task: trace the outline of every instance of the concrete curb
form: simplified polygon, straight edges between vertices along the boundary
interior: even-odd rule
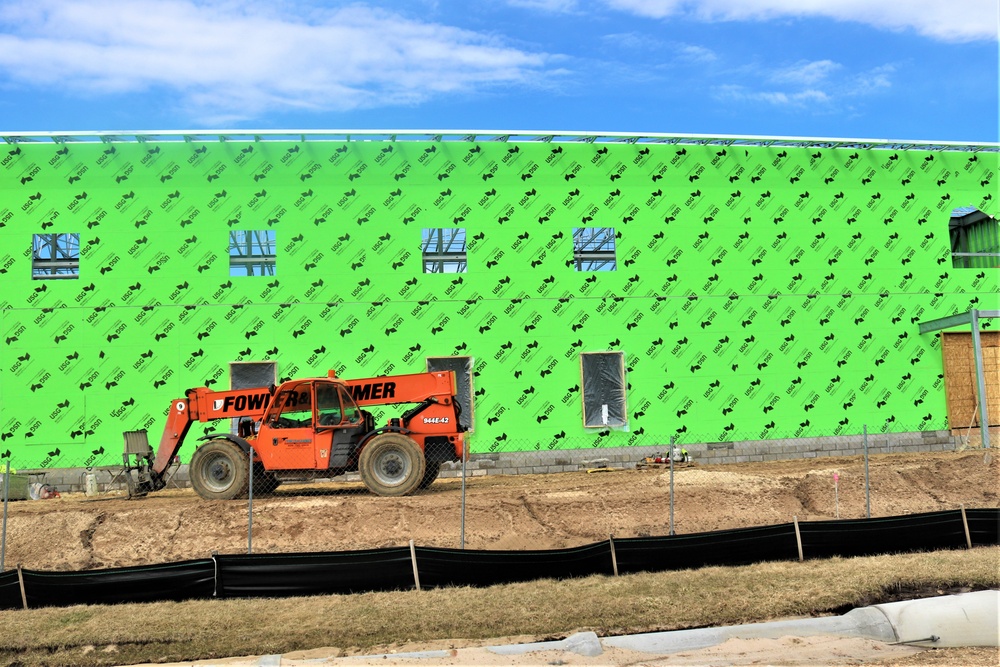
[[[980,646],[1000,647],[1000,628],[998,622],[999,591],[991,590],[973,593],[884,604],[855,609],[841,616],[656,633],[648,633],[599,639],[594,632],[578,633],[560,641],[486,647],[489,651],[502,655],[519,655],[535,651],[554,650],[571,652],[590,657],[600,655],[604,647],[620,648],[648,654],[663,655],[711,647],[732,639],[777,639],[789,636],[801,637],[827,635],[861,638],[890,643],[905,643],[939,647]]]
[[[566,652],[589,658],[600,657],[606,649],[623,649],[653,656],[664,656],[714,647],[732,639],[780,639],[786,637],[806,637],[827,636],[871,640],[889,644],[907,644],[925,648],[964,647],[1000,647],[1000,591],[988,590],[979,592],[882,604],[852,610],[840,616],[801,619],[754,624],[600,638],[593,632],[576,633],[564,640],[484,647],[487,651],[502,656],[520,656],[539,651]],[[328,664],[360,661],[414,659],[461,661],[462,649],[310,659],[292,662],[296,664]],[[253,659],[255,667],[276,667],[283,664],[281,655],[268,655]]]
[[[491,652],[502,655],[518,655],[535,651],[553,650],[564,651],[590,657],[594,657],[603,654],[602,640],[593,632],[583,632],[572,635],[564,640],[502,646],[493,646],[485,647]]]
[[[787,636],[804,637],[826,635],[860,637],[886,642],[896,642],[896,636],[891,625],[884,614],[872,608],[854,609],[843,616],[805,619],[733,626],[678,631],[605,638],[602,643],[607,646],[654,654],[668,654],[711,647],[732,639],[776,639]]]

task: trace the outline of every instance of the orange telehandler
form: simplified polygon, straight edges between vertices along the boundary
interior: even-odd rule
[[[330,371],[327,377],[288,380],[276,387],[215,391],[205,387],[187,390],[185,398],[173,400],[155,457],[149,465],[148,480],[139,483],[140,494],[165,487],[165,473],[181,448],[193,423],[231,418],[239,419],[236,436],[228,432],[209,433],[197,439],[205,442],[192,455],[189,470],[192,487],[204,499],[231,499],[246,496],[251,482],[248,458],[253,451],[253,490],[271,491],[283,481],[333,477],[357,470],[367,489],[381,496],[403,496],[430,485],[436,478],[443,462],[460,460],[464,453],[464,429],[459,420],[461,408],[455,397],[455,375],[451,371],[343,380]],[[372,415],[361,407],[414,402],[416,406],[376,428]]]

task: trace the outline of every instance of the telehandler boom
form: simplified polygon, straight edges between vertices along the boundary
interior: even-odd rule
[[[443,462],[460,460],[464,453],[464,428],[460,423],[460,405],[455,398],[455,376],[451,371],[343,380],[330,371],[328,376],[285,381],[279,386],[220,391],[202,387],[188,390],[185,397],[173,400],[160,443],[140,492],[156,491],[166,486],[165,473],[183,445],[193,423],[225,419],[239,419],[237,433],[215,432],[197,438],[203,442],[193,454],[189,466],[192,487],[204,499],[230,499],[247,496],[250,479],[248,456],[253,452],[253,489],[269,491],[285,480],[327,478],[358,470],[366,488],[381,496],[404,496],[433,483]],[[410,403],[416,404],[400,416],[379,427],[364,406]]]

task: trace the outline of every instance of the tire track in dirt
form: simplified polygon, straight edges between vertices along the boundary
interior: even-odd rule
[[[792,495],[800,504],[804,512],[815,515],[828,515],[827,508],[820,506],[817,501],[818,496],[815,489],[817,479],[810,473],[800,480],[797,480],[792,489]]]
[[[94,537],[98,529],[104,524],[108,517],[106,513],[102,511],[97,513],[91,521],[89,526],[79,533],[82,548],[85,554],[84,559],[85,565],[85,569],[92,567],[99,566],[101,562],[97,559],[94,547]]]
[[[898,473],[901,479],[910,484],[912,489],[919,491],[927,495],[937,503],[943,507],[949,505],[949,502],[938,492],[929,485],[928,485],[924,475],[915,472],[911,470],[903,470]]]
[[[480,506],[479,510],[489,514],[492,520],[478,521],[470,515],[469,524],[472,530],[466,532],[475,534],[476,539],[484,548],[510,550],[558,548],[566,539],[549,519],[540,512],[529,498],[529,494],[523,492],[510,497],[506,497],[488,508]],[[489,526],[487,531],[480,530],[484,526]]]
[[[547,498],[541,496],[534,502],[526,494],[523,498],[524,507],[528,514],[543,530],[543,535],[561,544],[569,542],[574,544],[582,540],[589,541],[594,539],[592,531],[585,530],[583,526],[578,530],[574,530],[572,522],[553,521],[552,516],[567,512],[578,513],[582,511],[578,506],[560,506],[555,510],[551,504],[544,502]],[[598,496],[602,509],[602,514],[607,514],[607,509],[604,496]],[[545,494],[549,497],[553,494]]]
[[[536,524],[542,528],[542,534],[547,537],[551,538],[556,531],[552,525],[541,515],[529,498],[527,494],[521,494],[519,498],[521,504],[525,511],[531,519]]]

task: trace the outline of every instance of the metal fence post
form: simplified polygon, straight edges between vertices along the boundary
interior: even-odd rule
[[[671,435],[669,441],[669,453],[668,451],[670,488],[669,495],[669,530],[668,535],[675,535],[674,526],[674,470],[673,459],[675,436]]]
[[[252,555],[252,523],[253,487],[253,450],[251,447],[248,453],[249,476],[248,483],[248,555]]]
[[[863,441],[865,465],[865,486],[866,508],[866,518],[871,518],[870,503],[869,469],[869,454],[867,430],[867,425],[863,424]]]
[[[463,445],[462,464],[461,501],[460,537],[460,549],[465,549],[465,533],[466,511],[466,481],[468,453],[469,444],[467,440]]]
[[[4,483],[2,529],[0,529],[0,573],[4,572],[7,521],[8,511],[9,486],[10,480],[10,464],[8,460],[6,464],[4,476]]]

